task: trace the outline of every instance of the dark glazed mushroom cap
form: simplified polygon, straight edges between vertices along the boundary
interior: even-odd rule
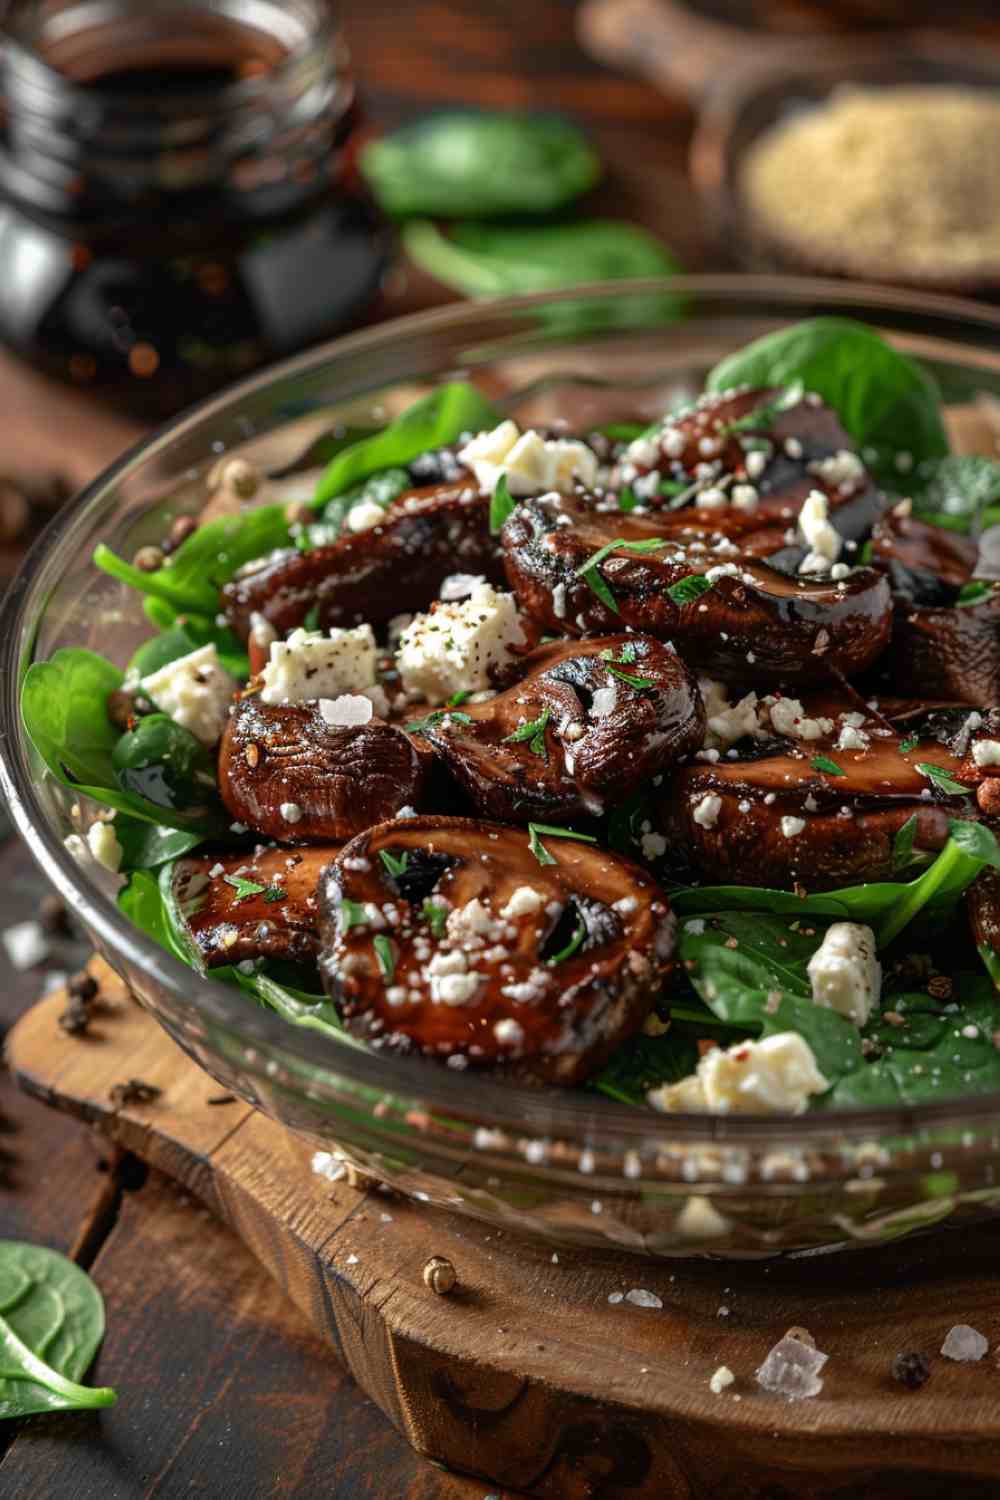
[[[674,923],[666,898],[649,875],[630,862],[580,841],[541,835],[549,865],[538,862],[525,831],[469,819],[426,817],[373,828],[350,843],[324,877],[320,893],[323,978],[350,1031],[377,1047],[425,1054],[455,1067],[492,1067],[503,1077],[568,1084],[580,1082],[641,1025],[651,1008],[673,955]]]
[[[914,704],[894,732],[880,715],[869,714],[856,730],[867,743],[864,748],[837,748],[844,729],[843,712],[856,713],[857,704],[814,699],[803,705],[809,717],[832,726],[817,738],[805,740],[778,737],[741,743],[737,758],[688,767],[677,774],[660,799],[659,822],[699,879],[710,884],[749,884],[791,889],[800,884],[812,892],[860,882],[899,878],[894,863],[894,838],[912,816],[917,818],[915,845],[928,851],[942,847],[947,838],[949,817],[968,816],[966,799],[997,783],[993,769],[977,766],[972,754],[974,743],[990,733],[989,719],[970,728],[968,711],[920,713]],[[944,783],[917,769],[918,765],[937,766],[948,780]]]
[[[504,525],[502,537],[508,577],[524,611],[546,629],[572,635],[609,632],[624,625],[657,638],[673,641],[686,661],[727,680],[803,684],[824,682],[833,670],[850,677],[874,663],[888,642],[892,615],[888,583],[871,568],[858,568],[840,583],[793,578],[760,561],[743,556],[722,536],[720,547],[673,537],[661,548],[644,552],[613,547],[592,575],[613,595],[617,609],[609,607],[581,574],[595,554],[617,541],[648,543],[664,539],[659,517],[590,512],[579,500],[548,496],[520,503]],[[694,576],[708,577],[712,589],[689,602],[676,602],[668,590]]]
[[[359,620],[376,624],[401,613],[424,609],[450,574],[461,572],[484,575],[493,582],[502,582],[503,572],[496,540],[488,533],[489,500],[480,496],[471,480],[466,484],[437,485],[404,493],[386,509],[384,522],[366,531],[342,534],[335,543],[302,552],[290,549],[244,569],[222,591],[222,609],[235,631],[245,640],[249,634],[252,614],[260,614],[283,635],[301,624],[314,608],[318,627],[354,626]]]
[[[403,807],[418,807],[424,782],[424,763],[416,747],[402,730],[375,718],[363,725],[340,727],[327,723],[318,701],[276,706],[264,705],[252,692],[237,704],[228,722],[219,751],[219,786],[224,803],[234,819],[259,833],[288,842],[343,841],[375,823],[395,816]]]
[[[647,637],[622,634],[576,642],[560,642],[542,646],[523,658],[524,674],[516,684],[483,705],[464,704],[460,715],[439,719],[424,731],[427,740],[483,816],[519,822],[550,821],[603,812],[606,803],[620,800],[700,747],[704,736],[704,709],[695,679],[672,647]]]
[[[283,959],[301,963],[315,961],[319,947],[317,901],[317,889],[321,873],[339,852],[341,845],[328,845],[299,850],[275,848],[194,856],[176,862],[173,877],[173,895],[191,937],[209,968],[257,958]]]
[[[1000,956],[1000,873],[988,868],[979,875],[966,894],[967,909],[974,942],[981,953]]]

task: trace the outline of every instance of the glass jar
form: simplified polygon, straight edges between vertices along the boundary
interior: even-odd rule
[[[351,157],[358,113],[345,51],[325,0],[83,0],[15,0],[5,14],[0,147],[0,339],[51,373],[103,393],[148,418],[176,410],[253,368],[355,323],[378,294],[388,255],[387,233],[354,176]]]

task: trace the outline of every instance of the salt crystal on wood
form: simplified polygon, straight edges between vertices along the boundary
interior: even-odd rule
[[[626,1294],[625,1299],[637,1306],[648,1308],[662,1308],[663,1304],[661,1299],[655,1294],[645,1289],[631,1289]]]
[[[826,1364],[828,1356],[798,1340],[785,1335],[769,1352],[765,1360],[756,1373],[757,1382],[763,1389],[791,1400],[810,1398],[822,1392],[823,1383],[819,1373]]]
[[[981,1360],[988,1352],[989,1344],[987,1339],[978,1331],[966,1324],[954,1325],[948,1332],[941,1349],[942,1355],[955,1361],[964,1362],[973,1362]]]

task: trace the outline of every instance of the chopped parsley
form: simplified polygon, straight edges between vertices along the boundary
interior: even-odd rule
[[[545,730],[551,718],[551,710],[546,707],[536,719],[526,722],[504,739],[503,743],[520,743],[527,742],[531,753],[548,759],[545,740]]]
[[[554,865],[558,862],[541,841],[541,836],[572,839],[591,844],[598,842],[594,836],[579,833],[571,829],[548,825],[529,823],[528,826],[530,851],[541,865]]]
[[[623,485],[619,491],[618,498],[618,504],[619,510],[623,513],[628,513],[636,509],[639,502],[631,486],[629,485]]]
[[[632,642],[626,642],[621,649],[620,654],[616,657],[609,647],[600,653],[601,659],[607,662],[615,662],[622,665],[626,665],[634,663],[637,657],[636,647]]]
[[[812,769],[831,776],[843,776],[847,774],[835,761],[824,755],[817,755],[810,760]]]
[[[395,956],[392,941],[382,933],[373,938],[373,945],[382,975],[387,980],[391,980],[395,971]]]
[[[577,928],[568,944],[561,950],[546,961],[549,966],[554,966],[566,961],[580,949],[586,937],[586,927],[584,921],[581,919]]]
[[[320,628],[320,611],[319,606],[314,604],[307,613],[302,623],[302,628],[308,632],[314,632]]]
[[[949,795],[966,795],[970,794],[970,788],[959,783],[944,770],[933,763],[916,763],[916,769],[931,780],[937,789]]]
[[[963,585],[959,592],[955,601],[956,606],[966,606],[980,603],[991,596],[993,591],[992,585],[980,580],[973,580]]]
[[[363,925],[368,921],[364,905],[343,897],[339,905],[339,911],[343,932],[349,931],[355,925]]]
[[[380,859],[388,873],[394,878],[402,875],[406,870],[408,863],[408,852],[404,851],[400,857],[395,857],[387,850],[380,850],[379,855]]]
[[[444,936],[448,912],[447,908],[426,898],[421,909],[422,915],[431,927],[432,934],[435,939],[439,939]]]
[[[651,688],[655,685],[654,679],[631,674],[623,670],[611,661],[607,665],[610,673],[630,686],[637,691],[643,691]]]
[[[713,588],[713,582],[704,575],[695,574],[682,579],[667,589],[667,595],[676,606],[681,607],[696,601]]]
[[[640,554],[656,551],[670,545],[669,541],[661,538],[651,538],[632,541],[622,538],[616,538],[603,546],[576,570],[576,576],[581,576],[604,605],[616,613],[620,613],[617,602],[609,586],[599,571],[600,564],[614,551],[619,550]]]
[[[263,885],[256,882],[247,880],[238,876],[224,875],[224,881],[236,890],[235,902],[239,903],[265,893],[267,888]]]
[[[271,904],[287,899],[287,892],[279,886],[271,886],[264,891],[264,901]]]
[[[910,752],[916,748],[920,742],[920,736],[910,736],[900,742],[899,751],[902,755]]]
[[[410,722],[405,725],[407,731],[413,733],[420,733],[441,724],[443,720],[450,719],[463,724],[471,724],[474,720],[467,714],[453,711],[449,708],[434,711],[422,719]]]
[[[492,496],[489,514],[489,527],[492,535],[497,535],[516,507],[516,503],[510,493],[506,475],[502,474],[498,480]]]

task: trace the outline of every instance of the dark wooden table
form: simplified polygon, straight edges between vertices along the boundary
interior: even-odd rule
[[[96,1370],[101,1382],[120,1387],[120,1404],[99,1416],[42,1418],[0,1428],[0,1495],[9,1500],[133,1500],[197,1494],[222,1499],[329,1496],[344,1500],[479,1500],[497,1492],[481,1481],[445,1474],[417,1457],[311,1336],[302,1318],[231,1235],[175,1188],[129,1161],[110,1160],[98,1140],[14,1091],[0,1074],[0,1236],[43,1243],[72,1254],[93,1270],[107,1301],[109,1333]],[[612,76],[584,57],[575,43],[573,0],[538,0],[513,7],[505,0],[354,0],[341,8],[373,123],[391,125],[444,102],[566,110],[588,124],[608,163],[608,180],[592,198],[595,211],[638,219],[663,235],[693,270],[703,263],[702,237],[683,169],[690,119],[682,100],[666,100],[650,86]],[[138,434],[122,419],[92,412],[73,395],[44,383],[0,355],[0,472],[32,480],[55,473],[77,488]],[[0,926],[37,917],[46,889],[28,856],[8,834],[0,846]],[[58,938],[45,966],[18,974],[0,953],[0,1024],[9,1025],[36,997],[49,971],[74,968],[87,955],[82,943]],[[386,312],[392,315],[449,299],[438,287],[400,270],[394,273]],[[0,548],[0,580],[11,577],[24,551],[17,543]]]

